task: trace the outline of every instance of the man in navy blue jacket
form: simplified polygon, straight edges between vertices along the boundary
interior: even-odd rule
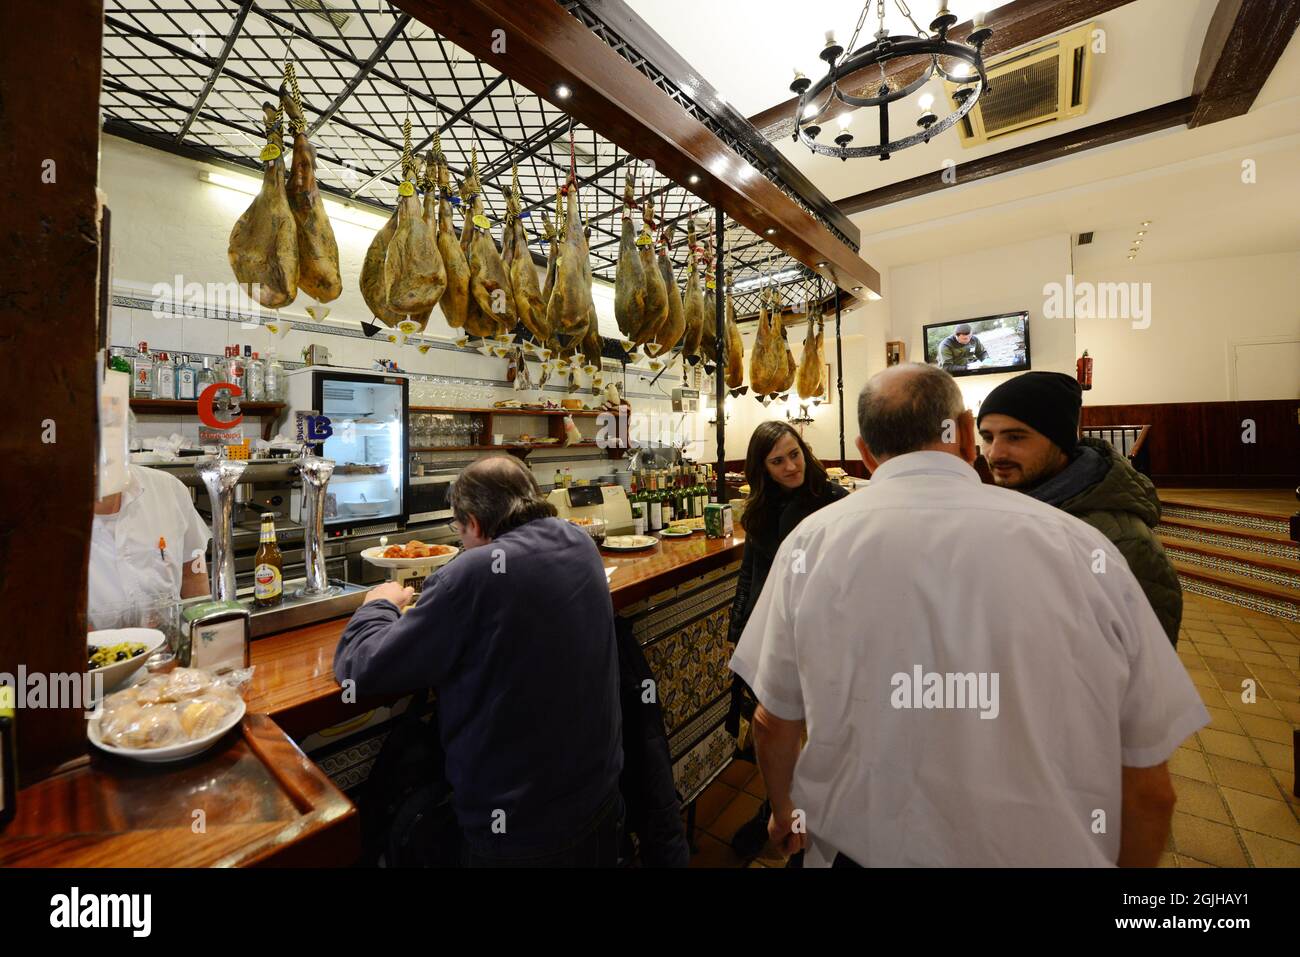
[[[401,611],[414,592],[390,581],[371,591],[342,636],[333,663],[338,681],[353,680],[358,695],[395,693],[433,687],[439,696],[439,723],[456,813],[465,835],[468,866],[611,866],[616,865],[624,810],[617,784],[623,763],[618,660],[611,597],[599,553],[589,534],[555,516],[530,473],[513,457],[492,457],[475,462],[461,473],[449,494],[455,524],[466,550],[425,580],[419,601],[404,615]]]

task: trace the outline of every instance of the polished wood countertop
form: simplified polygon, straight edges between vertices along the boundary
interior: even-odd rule
[[[215,749],[194,760],[172,765],[151,765],[132,762],[95,751],[18,793],[17,814],[0,836],[0,866],[59,867],[180,867],[265,865],[348,866],[360,851],[360,823],[355,807],[268,716],[250,713]]]
[[[345,721],[362,718],[371,710],[392,700],[377,698],[346,702],[331,669],[335,649],[349,619],[339,618],[258,639],[251,644],[250,660],[256,668],[248,697],[248,710],[266,713],[292,736],[299,739],[312,732]],[[603,564],[617,569],[610,580],[611,596],[616,613],[740,559],[744,535],[739,529],[735,535],[724,539],[708,539],[700,532],[687,539],[663,540],[652,549],[627,554],[601,550]]]
[[[377,698],[346,702],[332,671],[333,653],[349,618],[340,618],[256,639],[250,646],[250,661],[255,667],[242,726],[205,755],[179,764],[146,766],[95,751],[18,793],[18,815],[0,835],[0,866],[87,867],[233,866],[262,865],[348,866],[360,851],[360,823],[355,807],[293,741],[350,720],[363,721],[374,708],[396,700]],[[744,533],[709,540],[700,532],[687,539],[663,540],[652,549],[633,553],[601,552],[604,565],[615,568],[609,584],[615,612],[670,599],[674,589],[740,560]]]

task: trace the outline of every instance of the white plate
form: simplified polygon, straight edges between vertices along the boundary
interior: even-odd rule
[[[439,567],[447,563],[460,551],[453,546],[444,546],[453,550],[445,554],[426,558],[401,559],[380,557],[386,546],[373,546],[362,551],[361,557],[375,566],[385,568],[408,569],[422,566]]]
[[[111,691],[131,677],[166,640],[164,633],[158,629],[140,628],[108,629],[89,632],[87,636],[87,653],[90,646],[103,647],[126,642],[143,644],[145,649],[140,655],[86,672],[93,682],[95,676],[102,676],[104,692]]]
[[[694,530],[688,529],[680,531],[670,531],[666,529],[660,532],[661,538],[671,538],[669,539],[686,538],[694,534]]]
[[[246,711],[244,700],[238,699],[236,708],[219,729],[205,737],[166,747],[147,749],[123,748],[105,744],[100,737],[99,718],[94,718],[88,721],[88,738],[93,745],[109,754],[147,763],[171,763],[187,759],[208,749],[240,722]]]
[[[635,551],[652,548],[658,544],[658,539],[645,535],[622,535],[620,536],[607,536],[601,547],[613,551]]]

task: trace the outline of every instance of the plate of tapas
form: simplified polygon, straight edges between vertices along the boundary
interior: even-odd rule
[[[374,546],[361,551],[362,558],[377,567],[390,568],[440,567],[450,561],[460,551],[455,546],[428,544],[415,540],[402,544]]]

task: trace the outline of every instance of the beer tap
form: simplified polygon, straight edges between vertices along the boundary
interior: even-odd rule
[[[207,489],[212,515],[212,533],[213,557],[210,569],[210,587],[212,598],[219,601],[236,601],[237,595],[232,526],[235,497],[235,488],[248,465],[247,461],[226,459],[206,458],[196,465],[195,470]]]

